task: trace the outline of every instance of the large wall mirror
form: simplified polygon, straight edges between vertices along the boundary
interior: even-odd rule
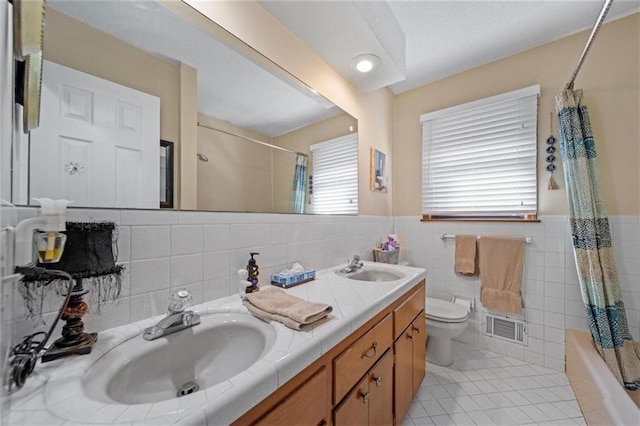
[[[357,138],[357,120],[285,72],[273,72],[278,66],[260,64],[221,41],[191,18],[205,19],[183,2],[127,1],[83,1],[47,0],[43,51],[43,87],[40,127],[25,135],[15,131],[13,160],[12,195],[14,204],[28,204],[33,197],[66,198],[76,200],[75,207],[159,208],[161,199],[167,195],[166,181],[160,182],[161,140],[173,143],[174,201],[180,198],[180,180],[195,175],[193,170],[185,170],[182,156],[193,154],[197,175],[197,205],[189,207],[197,210],[263,212],[314,212],[306,185],[301,208],[299,192],[300,170],[300,158],[310,155],[310,146],[352,135]],[[195,127],[190,138],[184,126]],[[311,170],[311,157],[306,169]]]

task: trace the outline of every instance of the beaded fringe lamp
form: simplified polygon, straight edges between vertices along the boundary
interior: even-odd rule
[[[93,344],[97,339],[97,333],[85,333],[82,318],[88,311],[90,307],[82,298],[90,291],[84,287],[85,283],[90,284],[93,292],[93,301],[99,313],[100,306],[105,302],[115,300],[120,296],[121,286],[121,272],[125,268],[116,264],[116,225],[111,222],[96,223],[66,222],[67,241],[65,249],[59,262],[52,264],[38,264],[40,267],[65,271],[72,276],[75,282],[68,305],[61,318],[66,322],[62,330],[62,337],[56,340],[43,355],[42,361],[47,362],[72,354],[87,354],[91,352]],[[37,286],[49,283],[35,282]]]

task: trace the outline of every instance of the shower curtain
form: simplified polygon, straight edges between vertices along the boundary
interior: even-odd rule
[[[627,389],[634,390],[640,388],[640,342],[634,342],[630,334],[620,288],[605,205],[600,186],[594,139],[586,106],[582,104],[582,90],[566,90],[555,98],[562,159],[569,203],[569,216],[576,264],[588,323],[596,348],[620,383]]]
[[[298,155],[296,161],[293,183],[293,194],[292,213],[304,213],[305,190],[306,180],[307,160],[306,156]]]

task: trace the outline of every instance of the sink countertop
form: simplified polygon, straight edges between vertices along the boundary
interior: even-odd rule
[[[333,306],[332,319],[306,331],[294,331],[277,322],[271,322],[276,332],[276,341],[268,353],[245,371],[221,383],[183,397],[160,402],[134,405],[108,404],[90,399],[83,391],[81,380],[92,365],[113,347],[131,338],[138,338],[144,328],[155,324],[163,315],[101,332],[91,355],[63,359],[44,364],[39,363],[23,389],[12,395],[9,425],[45,424],[49,425],[136,424],[184,424],[215,425],[230,424],[361,326],[425,277],[424,269],[404,266],[365,262],[365,267],[370,266],[404,273],[404,278],[386,282],[368,282],[352,280],[334,273],[340,267],[333,267],[317,272],[315,280],[286,290],[289,294],[311,301]],[[202,315],[220,312],[234,312],[249,313],[235,293],[231,296],[196,305],[191,309]]]

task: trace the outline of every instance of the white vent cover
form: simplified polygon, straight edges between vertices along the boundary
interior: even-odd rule
[[[525,321],[513,319],[501,316],[487,314],[485,317],[484,329],[483,334],[528,346],[528,335]]]

